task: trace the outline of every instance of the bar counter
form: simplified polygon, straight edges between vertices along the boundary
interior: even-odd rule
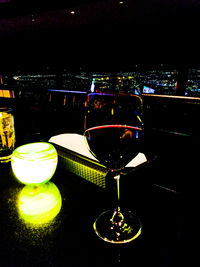
[[[67,266],[71,267],[108,266],[161,266],[181,266],[190,262],[195,256],[188,251],[192,244],[191,235],[194,220],[190,214],[191,210],[188,204],[188,198],[185,194],[158,184],[153,184],[151,177],[161,172],[155,163],[150,163],[147,167],[143,167],[121,178],[121,205],[135,211],[142,221],[142,234],[135,240],[129,243],[117,245],[104,242],[96,235],[93,229],[93,222],[102,211],[114,208],[116,203],[116,184],[104,189],[72,173],[66,171],[59,162],[56,172],[50,181],[59,189],[62,200],[61,210],[54,219],[38,227],[24,222],[20,217],[17,210],[17,199],[24,186],[15,179],[10,164],[1,164],[0,174],[0,266],[25,266],[32,267],[45,266],[54,267]]]

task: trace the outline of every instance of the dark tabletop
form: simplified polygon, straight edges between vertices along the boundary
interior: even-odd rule
[[[20,218],[17,211],[16,200],[19,193],[24,186],[14,179],[10,164],[5,164],[0,166],[0,254],[0,266],[7,266],[12,267],[25,266],[29,267],[44,266],[58,267],[63,266],[76,267],[95,266],[181,266],[184,263],[190,263],[193,258],[193,254],[188,253],[192,243],[189,237],[194,236],[192,212],[188,204],[187,196],[173,189],[169,190],[161,187],[150,182],[144,183],[144,177],[149,177],[152,173],[156,171],[155,166],[151,166],[146,169],[130,173],[127,177],[121,179],[121,192],[122,206],[126,207],[135,211],[140,218],[142,223],[142,234],[135,240],[127,244],[118,245],[107,243],[98,238],[93,229],[93,223],[97,216],[103,211],[114,207],[116,198],[115,186],[105,189],[103,189],[75,175],[69,173],[58,165],[56,172],[51,181],[56,185],[60,192],[62,199],[62,207],[59,213],[54,220],[40,227],[36,227],[26,224]],[[194,266],[189,264],[185,266]]]

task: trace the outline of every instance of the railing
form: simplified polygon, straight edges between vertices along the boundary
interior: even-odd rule
[[[169,135],[173,136],[198,138],[200,131],[199,127],[200,113],[200,98],[196,97],[174,96],[169,96],[153,95],[143,94],[144,106],[144,111],[145,127],[153,136],[155,133],[163,135]]]

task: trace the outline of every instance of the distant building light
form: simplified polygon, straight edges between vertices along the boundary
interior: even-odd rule
[[[137,89],[135,89],[134,94],[136,95],[140,95],[140,94]]]
[[[7,98],[15,98],[14,91],[15,90],[0,90],[0,97]]]
[[[91,88],[90,89],[91,93],[94,93],[95,86],[94,81],[92,81]]]
[[[151,87],[144,86],[143,89],[143,93],[152,94],[150,93],[154,94],[155,93],[155,89],[149,88]]]
[[[36,18],[35,20],[35,15],[33,13],[31,16],[31,21],[34,22],[35,22]]]

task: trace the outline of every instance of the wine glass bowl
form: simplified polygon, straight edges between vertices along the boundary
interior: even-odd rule
[[[122,212],[120,205],[120,187],[119,183],[120,179],[120,173],[124,168],[141,150],[143,142],[143,129],[142,112],[143,108],[141,96],[130,94],[95,93],[88,95],[86,119],[84,136],[89,150],[97,160],[109,169],[113,177],[117,183],[117,198],[118,202],[115,209],[106,211],[100,214],[94,223],[94,230],[99,237],[105,241],[118,244],[130,242],[139,236],[142,228],[140,220],[133,212],[124,210]]]
[[[104,125],[90,128],[85,131],[85,136],[90,151],[101,163],[107,167],[112,170],[119,170],[123,168],[139,153],[140,143],[142,132],[142,128],[124,125]]]

